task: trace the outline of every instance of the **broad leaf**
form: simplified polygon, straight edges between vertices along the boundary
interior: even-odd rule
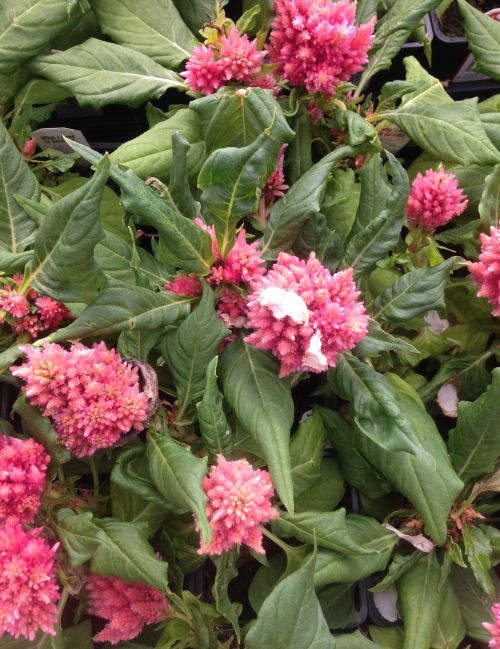
[[[356,177],[353,169],[349,168],[345,169],[337,167],[333,169],[327,183],[324,195],[321,201],[320,211],[326,218],[327,224],[329,229],[334,231],[343,243],[347,240],[350,234],[354,224],[359,201],[360,189],[360,185],[356,181]],[[302,233],[307,225],[320,215],[315,215],[308,221],[302,229]],[[336,258],[337,264],[340,259]]]
[[[466,631],[461,611],[450,580],[447,580],[445,587],[445,592],[441,607],[435,635],[431,647],[433,649],[455,649],[459,646],[465,635]]]
[[[194,513],[204,541],[207,545],[211,538],[211,528],[205,513],[207,498],[202,488],[202,480],[207,471],[207,458],[197,458],[191,451],[189,447],[173,440],[165,427],[162,431],[156,432],[151,430],[148,435],[147,454],[151,475],[156,486],[165,499],[181,513],[190,511]]]
[[[180,88],[184,86],[183,80],[175,73],[166,69],[142,53],[133,51],[128,48],[98,39],[91,38],[83,43],[62,52],[39,57],[31,63],[31,68],[35,73],[45,77],[73,94],[81,106],[89,106],[95,108],[110,104],[118,103],[136,107],[149,99],[160,97],[168,88]]]
[[[188,161],[190,152],[194,150],[194,145],[190,145],[188,141],[177,131],[172,136],[172,155],[175,162],[170,171],[169,187],[168,187],[171,198],[181,213],[189,218],[195,218],[200,212],[200,203],[194,200],[189,181],[189,165]],[[201,146],[204,154],[204,142]]]
[[[455,259],[451,258],[432,268],[419,268],[404,275],[394,283],[392,287],[385,290],[374,302],[374,318],[382,317],[387,320],[398,322],[402,322],[433,309],[444,307],[444,290]]]
[[[321,463],[319,479],[315,482],[305,491],[299,496],[295,498],[295,512],[308,512],[312,510],[323,512],[330,512],[337,506],[344,496],[345,490],[344,480],[336,460],[328,457],[324,457]],[[292,479],[293,477],[293,468],[292,470]]]
[[[92,558],[99,545],[102,534],[99,529],[94,525],[92,513],[88,512],[76,514],[70,509],[62,509],[57,512],[57,522],[56,527],[59,538],[68,556],[70,564],[75,567],[81,565]]]
[[[131,241],[127,241],[121,236],[112,232],[104,231],[104,238],[95,246],[94,257],[96,262],[102,272],[106,275],[120,282],[134,284],[136,283],[136,272],[133,267],[135,250],[134,252]]]
[[[500,368],[495,368],[492,373],[492,383],[484,393],[473,402],[459,401],[457,425],[449,434],[449,445],[451,460],[458,474],[464,482],[468,482],[473,478],[483,474],[490,473],[494,470],[497,459],[500,455],[500,438],[498,434],[498,424],[500,416]]]
[[[245,343],[241,340],[237,340],[228,347],[223,354],[220,366],[220,376],[222,381],[224,396],[240,423],[257,442],[270,471],[271,478],[279,496],[288,511],[293,513],[293,487],[291,475],[289,444],[290,429],[293,421],[293,405],[289,383],[278,378],[278,365],[272,356]]]
[[[14,194],[22,196],[34,201],[38,201],[40,197],[40,189],[37,181],[12,140],[2,122],[0,120],[0,181],[2,188],[0,195],[0,248],[15,253],[21,252],[33,239],[33,235],[36,229],[36,223],[26,213],[16,200]]]
[[[382,160],[381,155],[377,153],[371,156],[368,162],[360,169],[359,174],[361,185],[361,189],[360,198],[355,220],[352,227],[351,236],[355,235],[363,231],[386,207],[388,199],[391,194],[391,189]]]
[[[403,352],[413,354],[419,354],[419,350],[409,343],[404,340],[384,331],[378,322],[374,320],[370,320],[368,327],[368,333],[355,348],[354,352],[358,357],[363,358],[378,356],[382,353],[390,351]]]
[[[193,32],[197,34],[202,25],[208,18],[212,20],[216,19],[218,8],[221,9],[227,4],[228,0],[173,0],[174,3],[183,19]]]
[[[386,590],[396,582],[418,562],[422,556],[422,552],[416,550],[410,554],[406,555],[395,553],[394,557],[388,569],[387,573],[383,579],[370,589],[371,592],[382,592]]]
[[[499,81],[500,81],[500,26],[496,20],[480,11],[463,0],[458,0],[458,4],[464,21],[464,26],[467,37],[467,44],[475,59],[475,66],[478,71],[482,72]]]
[[[230,332],[225,326],[215,311],[215,297],[211,288],[205,283],[202,297],[198,305],[186,319],[182,321],[177,329],[168,331],[162,341],[161,350],[170,369],[178,392],[179,418],[180,420],[191,402],[203,395],[207,369],[210,362],[217,354],[220,343]]]
[[[103,188],[109,175],[109,161],[105,157],[98,167],[93,179],[82,187],[60,200],[49,210],[36,235],[34,247],[34,257],[27,270],[26,280],[43,294],[47,294],[58,301],[87,303],[95,297],[99,285],[104,279],[94,258],[94,247],[104,236],[99,217],[99,208],[101,201]]]
[[[491,559],[492,551],[492,547],[488,535],[480,528],[464,523],[462,530],[462,534],[465,552],[468,560],[477,582],[484,592],[490,597],[494,599],[496,595],[494,585],[490,575],[490,571],[492,567]]]
[[[311,117],[309,112],[305,106],[300,103],[298,111],[292,122],[293,131],[295,132],[295,137],[287,150],[286,176],[290,183],[294,183],[299,178],[312,166],[312,149]]]
[[[246,648],[251,649],[276,649],[276,647],[286,647],[296,649],[334,649],[335,641],[329,630],[325,620],[317,597],[314,591],[313,580],[315,565],[315,558],[313,554],[301,567],[278,584],[264,602],[258,614],[257,619],[246,636]]]
[[[141,3],[134,0],[91,0],[91,5],[98,19],[102,31],[107,34],[116,42],[146,55],[168,68],[175,68],[190,55],[196,41],[182,20],[172,0],[157,0]]]
[[[238,618],[237,607],[231,600],[228,594],[228,589],[229,583],[239,574],[236,565],[238,557],[238,551],[235,549],[225,552],[218,556],[213,556],[212,559],[217,571],[212,591],[215,601],[217,611],[227,619],[232,624],[239,642],[240,636],[240,630]]]
[[[233,435],[229,427],[223,407],[223,397],[217,386],[217,369],[218,357],[214,357],[208,366],[206,373],[206,382],[202,400],[197,403],[198,421],[202,438],[212,457],[220,453],[227,457],[231,455],[233,447]]]
[[[484,187],[479,204],[478,208],[482,224],[488,228],[491,226],[495,227],[500,219],[500,163],[494,167],[492,172],[485,178]]]
[[[168,508],[168,501],[161,495],[152,479],[148,460],[146,456],[146,445],[140,445],[127,449],[120,454],[111,472],[110,479],[112,486],[116,485],[130,494],[140,496],[144,501],[148,501],[167,510]]]
[[[321,479],[321,470],[325,437],[324,426],[320,414],[315,410],[305,421],[301,422],[298,429],[293,436],[290,443],[290,454],[292,470],[292,476],[295,499],[306,491]]]

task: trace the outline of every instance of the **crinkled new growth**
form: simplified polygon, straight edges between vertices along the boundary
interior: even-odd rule
[[[478,262],[469,262],[468,266],[469,270],[473,277],[475,282],[480,289],[477,294],[478,297],[485,297],[493,307],[492,315],[496,317],[500,317],[500,228],[496,228],[492,226],[490,229],[490,236],[482,233],[480,237],[481,241],[481,251]]]
[[[406,208],[407,220],[410,225],[417,226],[431,233],[437,228],[446,224],[453,218],[461,214],[467,208],[468,200],[463,191],[458,185],[458,179],[453,173],[447,173],[442,167],[435,171],[429,168],[424,175],[418,173],[412,184]]]
[[[212,466],[209,476],[205,477],[202,484],[208,499],[206,513],[212,529],[212,539],[207,546],[202,538],[199,554],[220,554],[231,549],[235,545],[245,544],[259,553],[263,553],[261,523],[265,523],[279,516],[279,512],[271,506],[271,499],[275,492],[268,471],[254,469],[246,460],[228,461],[221,455],[217,455],[217,465]]]
[[[336,356],[353,348],[366,335],[368,322],[363,302],[357,300],[360,293],[356,288],[350,268],[332,275],[312,253],[307,261],[282,252],[268,273],[253,285],[253,292],[248,299],[248,328],[256,330],[244,339],[259,348],[272,351],[281,363],[280,377],[298,371],[321,372],[336,365]]]
[[[35,638],[38,631],[52,635],[56,635],[54,627],[57,620],[57,603],[59,597],[54,556],[58,544],[51,547],[41,536],[42,529],[25,530],[19,525],[4,525],[0,530],[0,636],[5,632],[16,638],[22,636],[31,641]]]
[[[112,644],[133,639],[139,635],[146,624],[155,624],[164,620],[167,616],[168,604],[164,594],[152,586],[139,582],[127,583],[115,576],[103,577],[91,573],[87,581],[87,589],[89,596],[88,606],[90,614],[106,619],[107,623],[103,630],[94,636],[94,640],[98,642],[108,642]]]
[[[45,487],[46,470],[50,462],[50,457],[42,445],[31,439],[25,440],[4,436],[0,436],[0,524],[31,524],[40,506],[40,497]]]
[[[491,611],[494,619],[494,623],[488,622],[483,622],[482,625],[491,635],[488,645],[491,649],[500,649],[500,602],[497,602],[492,606]]]
[[[371,47],[374,27],[374,19],[357,27],[355,23],[356,3],[349,0],[341,0],[337,3],[330,0],[275,0],[276,17],[273,19],[269,50],[271,61],[278,64],[278,72],[293,85],[304,85],[309,92],[332,95],[340,82],[348,80],[350,76],[362,70],[368,59],[368,52]]]
[[[102,341],[90,348],[78,343],[67,350],[56,344],[49,344],[42,348],[22,347],[28,359],[23,365],[11,367],[12,374],[26,382],[24,390],[30,403],[40,408],[44,416],[51,417],[59,440],[74,454],[79,457],[91,456],[97,449],[109,447],[118,441],[122,435],[133,429],[141,430],[147,418],[148,398],[140,389],[137,369],[121,359],[114,349],[108,350]]]

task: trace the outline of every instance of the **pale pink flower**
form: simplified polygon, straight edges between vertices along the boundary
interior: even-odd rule
[[[168,604],[164,594],[152,586],[139,582],[127,583],[120,578],[114,576],[106,577],[90,574],[86,585],[89,596],[88,604],[90,613],[108,621],[104,629],[94,636],[94,640],[98,642],[108,642],[112,644],[133,639],[139,635],[146,624],[157,624],[166,618],[168,610]]]
[[[253,292],[248,299],[248,328],[256,330],[244,339],[258,348],[271,351],[281,364],[280,376],[283,377],[297,371],[321,372],[335,366],[337,354],[350,350],[365,336],[369,319],[365,312],[363,301],[356,301],[360,294],[355,285],[351,268],[332,275],[311,252],[307,261],[282,252],[269,272],[253,285]]]
[[[0,291],[0,309],[2,309],[11,315],[16,318],[21,318],[29,314],[29,304],[26,298],[20,293],[10,289]]]
[[[278,72],[293,85],[304,85],[309,92],[332,95],[340,82],[348,80],[350,76],[361,70],[368,60],[368,52],[372,44],[374,19],[356,28],[355,21],[356,3],[349,0],[340,0],[334,3],[330,0],[275,0],[275,15],[272,25],[269,50],[271,61],[278,64]]]
[[[0,524],[28,524],[33,523],[35,515],[40,506],[40,497],[45,488],[46,471],[50,461],[50,457],[42,445],[31,439],[25,440],[4,436],[0,436]]]
[[[24,390],[29,401],[40,408],[43,415],[51,418],[57,433],[58,440],[79,458],[91,455],[98,449],[111,446],[132,429],[142,430],[148,411],[148,396],[140,390],[138,370],[122,360],[114,349],[108,350],[102,341],[90,348],[78,343],[73,344],[69,351],[56,344],[49,344],[42,348],[28,347],[22,348],[28,360],[20,366],[10,368],[13,375],[27,381]]]
[[[233,27],[227,36],[223,36],[220,41],[220,60],[223,65],[224,75],[224,79],[228,81],[236,81],[244,84],[250,81],[254,75],[260,72],[262,61],[266,54],[265,52],[257,50],[257,39],[249,41],[247,34],[240,36],[236,28],[237,27]]]
[[[35,304],[38,308],[37,314],[42,321],[46,329],[57,329],[64,319],[74,318],[73,317],[72,313],[66,308],[64,304],[53,299],[47,296],[40,296],[35,299]]]
[[[442,167],[435,171],[429,168],[424,175],[418,173],[412,184],[406,208],[407,221],[410,225],[417,226],[431,233],[437,228],[446,224],[453,218],[459,215],[466,209],[468,201],[463,191],[458,185],[458,180],[454,174],[448,173]]]
[[[492,649],[500,649],[500,602],[497,602],[492,606],[491,611],[494,619],[494,623],[487,622],[483,622],[482,625],[492,636],[488,642],[488,646]]]
[[[220,260],[213,265],[211,269],[211,274],[207,280],[210,284],[222,284],[220,283],[240,285],[243,282],[250,284],[259,279],[266,272],[262,265],[261,253],[258,249],[259,243],[255,242],[251,244],[247,244],[245,231],[243,227],[239,233],[233,246],[224,260]]]
[[[261,523],[265,523],[279,516],[279,512],[272,507],[271,499],[275,493],[268,471],[256,470],[245,460],[228,461],[221,455],[217,455],[217,465],[212,465],[210,474],[203,479],[202,486],[208,498],[206,513],[212,529],[212,538],[208,546],[201,538],[200,554],[219,554],[230,549],[235,545],[245,544],[259,553],[263,553]]]
[[[246,326],[246,318],[247,310],[246,301],[240,292],[225,287],[220,295],[217,307],[217,313],[224,323],[229,328],[242,328]]]
[[[478,262],[469,262],[468,265],[469,270],[473,277],[475,282],[480,288],[477,294],[478,297],[485,297],[490,303],[494,307],[492,315],[496,317],[500,317],[500,228],[496,228],[492,226],[490,229],[490,236],[482,233],[480,237],[481,241],[481,251]]]
[[[166,290],[182,296],[194,296],[202,294],[202,287],[199,276],[192,274],[175,277],[175,279],[164,285],[164,289]]]
[[[39,630],[50,635],[55,635],[54,627],[57,620],[57,603],[59,596],[54,558],[58,543],[51,547],[41,536],[42,529],[25,530],[19,525],[6,525],[0,528],[0,635],[7,633],[16,638],[22,636],[32,642]]]
[[[224,67],[222,62],[216,59],[217,50],[213,46],[207,47],[200,44],[191,52],[191,56],[186,65],[186,71],[181,73],[181,76],[185,77],[187,84],[191,90],[208,95],[215,92],[224,85]]]

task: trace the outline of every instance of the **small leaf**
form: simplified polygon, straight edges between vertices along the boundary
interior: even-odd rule
[[[464,21],[464,26],[467,37],[467,44],[475,59],[475,66],[478,71],[482,72],[500,82],[500,26],[496,20],[480,11],[463,0],[458,0],[458,4]]]
[[[478,584],[488,596],[494,599],[496,595],[494,586],[490,576],[492,548],[489,538],[480,528],[464,523],[462,530],[462,535],[465,551],[472,570]]]
[[[374,586],[370,588],[370,592],[382,592],[397,582],[402,576],[406,572],[419,561],[422,556],[422,552],[416,550],[408,555],[404,555],[397,553],[395,554],[393,559],[389,566],[387,573],[383,579]]]
[[[236,565],[238,554],[237,550],[233,550],[228,552],[224,552],[219,556],[216,555],[211,558],[217,570],[212,592],[215,600],[217,611],[227,619],[232,624],[239,642],[240,639],[240,630],[237,611],[237,605],[231,602],[228,592],[229,583],[239,574]]]
[[[414,346],[404,340],[384,331],[378,322],[371,319],[368,326],[368,333],[354,349],[354,353],[361,358],[367,358],[380,355],[384,352],[392,351],[416,354],[421,353]]]
[[[217,384],[217,369],[218,357],[214,357],[208,365],[206,375],[206,383],[202,400],[197,404],[198,418],[202,438],[213,458],[220,453],[226,457],[230,457],[233,449],[233,435],[229,427],[226,416],[223,409],[223,396],[219,390]]]

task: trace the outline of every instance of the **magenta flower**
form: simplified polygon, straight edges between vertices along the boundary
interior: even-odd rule
[[[247,306],[246,301],[239,292],[226,287],[224,287],[218,301],[217,308],[217,313],[224,323],[229,328],[242,328],[246,326],[246,322]]]
[[[412,184],[406,208],[407,219],[409,224],[430,232],[447,223],[453,218],[459,215],[466,209],[468,201],[462,189],[458,188],[458,180],[454,174],[448,173],[442,167],[435,171],[429,168],[423,177],[419,172]]]
[[[187,84],[191,90],[207,95],[211,94],[215,92],[224,85],[224,69],[223,64],[220,60],[216,60],[217,51],[213,46],[207,47],[200,43],[192,52],[189,60],[186,65],[186,71],[181,73],[181,76],[185,77]]]
[[[40,506],[40,497],[45,488],[46,471],[50,461],[50,457],[43,446],[31,439],[25,440],[4,436],[0,436],[0,523],[12,525],[33,523],[35,515]]]
[[[492,636],[487,645],[492,649],[500,649],[500,602],[498,602],[493,605],[491,609],[494,620],[494,623],[484,622],[483,621],[482,626],[487,629]]]
[[[233,246],[224,260],[220,260],[213,265],[211,269],[211,274],[208,278],[208,282],[216,285],[221,283],[238,285],[244,282],[250,284],[256,281],[266,272],[262,266],[263,262],[258,249],[259,243],[255,242],[251,244],[247,244],[245,231],[243,227],[239,233]],[[216,255],[221,259],[219,254]]]
[[[374,27],[374,19],[356,28],[355,23],[356,3],[349,0],[340,0],[336,3],[329,0],[275,0],[275,15],[272,25],[269,52],[272,63],[278,64],[278,72],[294,86],[303,85],[310,92],[332,95],[340,82],[348,80],[350,76],[361,70],[368,60],[368,52],[371,47]]]
[[[260,349],[269,350],[279,359],[281,366],[280,376],[283,377],[297,371],[321,372],[336,365],[336,356],[353,348],[366,335],[368,321],[363,302],[357,300],[359,294],[354,283],[351,268],[333,275],[317,260],[313,252],[307,261],[282,252],[277,261],[265,276],[253,285],[254,292],[250,296],[248,302],[248,328],[256,330],[244,339]]]
[[[44,325],[45,329],[57,329],[63,320],[73,317],[70,311],[66,308],[64,304],[53,299],[47,296],[41,296],[35,299],[35,305],[39,308],[37,313]]]
[[[279,512],[271,506],[271,499],[275,492],[268,471],[256,470],[245,460],[228,461],[221,455],[217,455],[217,465],[212,465],[210,474],[203,479],[203,488],[208,498],[206,513],[212,528],[212,538],[208,546],[201,538],[200,554],[220,554],[231,549],[235,545],[245,544],[259,553],[263,553],[261,524],[279,517]]]
[[[132,429],[142,430],[148,411],[148,396],[139,389],[138,369],[123,361],[114,349],[108,350],[102,341],[90,348],[76,342],[69,351],[56,344],[50,344],[42,348],[23,347],[27,360],[23,365],[11,367],[12,374],[26,381],[24,390],[29,401],[40,408],[44,416],[51,417],[60,442],[79,458],[91,455],[98,449],[111,446]]]
[[[166,290],[182,296],[194,296],[202,294],[202,287],[199,276],[193,274],[177,276],[174,280],[164,285],[164,289]]]
[[[268,205],[273,202],[277,198],[283,197],[285,192],[289,187],[285,182],[284,169],[283,170],[284,160],[284,154],[288,144],[282,145],[278,158],[277,166],[274,172],[269,177],[263,190],[263,194],[266,204]]]
[[[483,233],[480,235],[481,243],[481,251],[478,262],[469,262],[468,265],[469,270],[473,277],[475,282],[480,289],[477,294],[478,297],[485,297],[490,303],[494,307],[492,315],[496,317],[500,317],[500,228],[496,228],[492,226],[490,229],[490,236]]]
[[[106,577],[91,574],[88,578],[86,587],[89,595],[89,612],[108,621],[104,629],[94,636],[94,640],[98,642],[108,642],[112,644],[133,639],[139,635],[146,624],[154,624],[162,621],[166,618],[168,610],[168,604],[164,594],[152,586],[140,582],[127,583],[120,578],[114,576]]]
[[[57,603],[59,596],[54,558],[58,543],[51,547],[41,536],[42,529],[25,530],[19,525],[6,525],[0,528],[0,635],[7,633],[16,638],[22,636],[32,642],[39,631],[55,636],[54,626],[57,620]]]

